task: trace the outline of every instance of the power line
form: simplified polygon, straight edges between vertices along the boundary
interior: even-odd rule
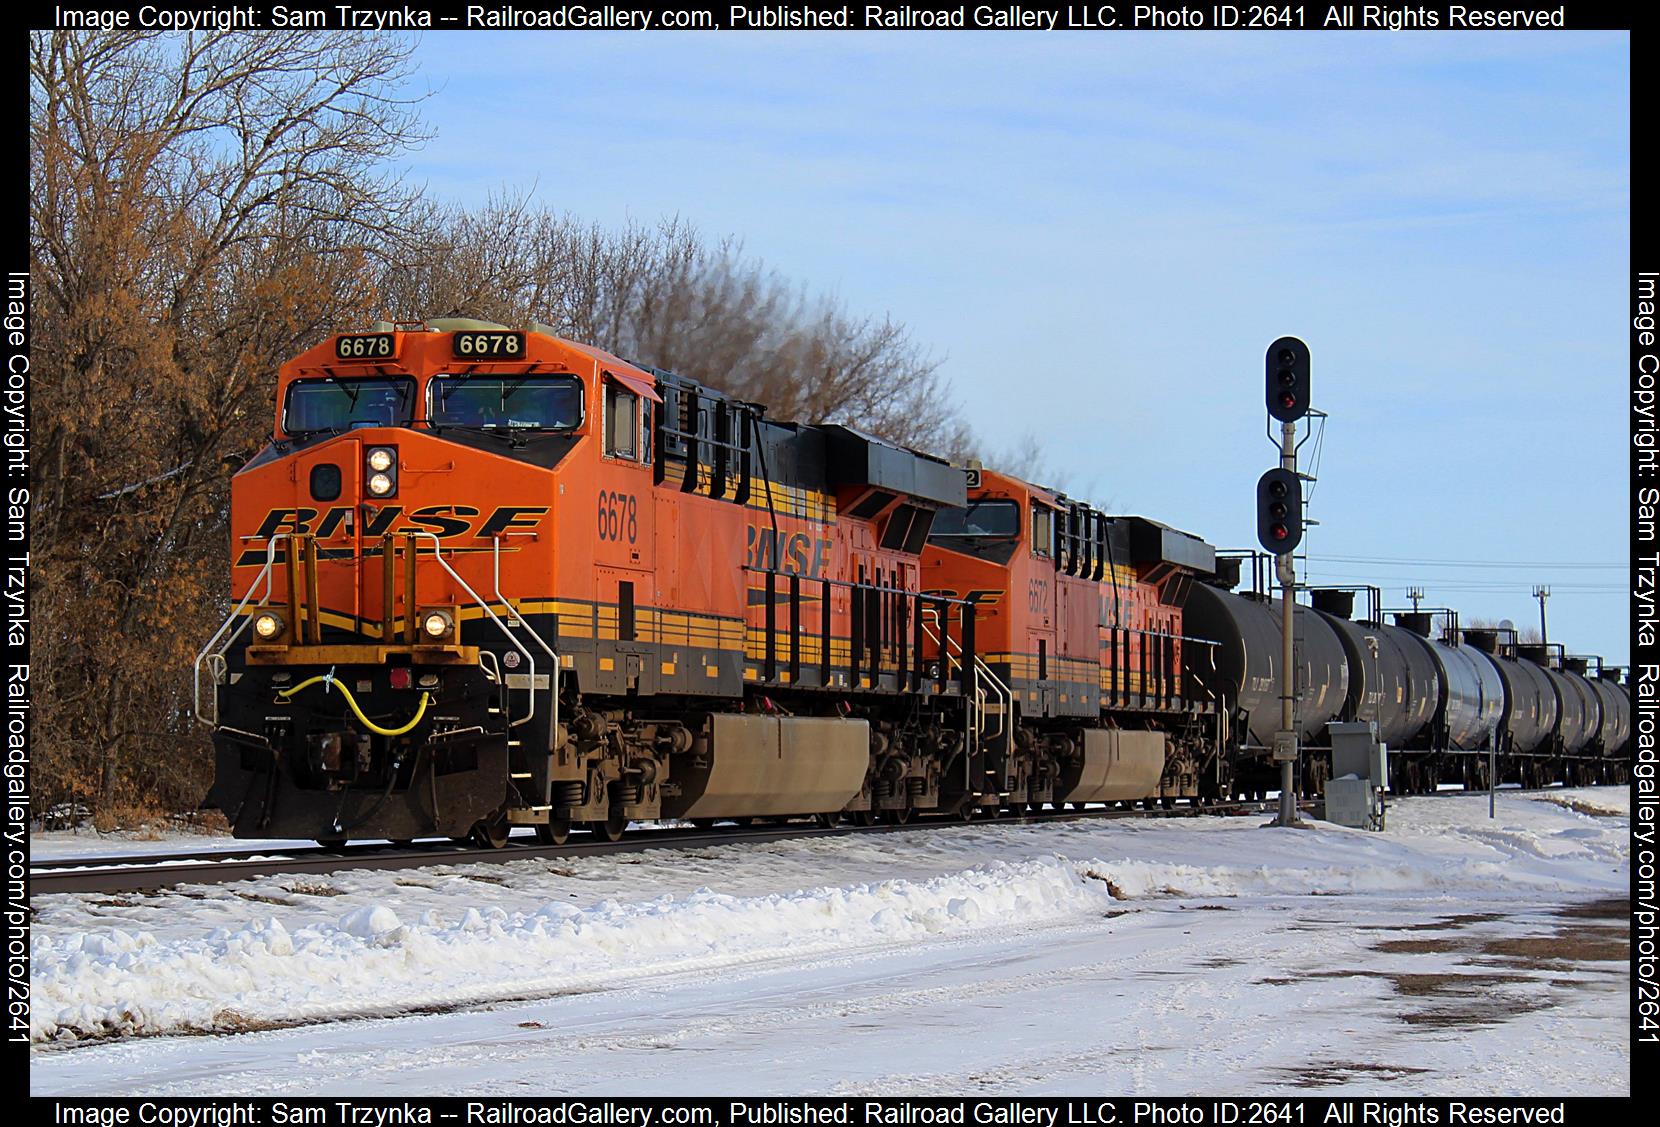
[[[1463,560],[1334,555],[1309,556],[1310,563],[1355,563],[1376,566],[1405,567],[1449,567],[1499,569],[1617,570],[1630,568],[1627,563],[1548,561],[1503,561]]]

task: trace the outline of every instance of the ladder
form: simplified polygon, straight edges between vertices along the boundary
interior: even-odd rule
[[[1013,712],[1013,692],[976,653],[973,657],[975,673],[975,690],[966,700],[966,749],[971,758],[986,749],[1006,751],[1012,748],[1011,719]],[[925,635],[938,647],[948,675],[962,672],[964,653],[959,640],[940,630],[937,610],[930,607],[924,612],[923,625]]]

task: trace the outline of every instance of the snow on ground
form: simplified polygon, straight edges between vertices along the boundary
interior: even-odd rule
[[[1268,1091],[1617,1093],[1630,1090],[1625,925],[1629,793],[1603,789],[1502,795],[1493,821],[1484,794],[1397,800],[1382,835],[1317,823],[1306,831],[1262,827],[1260,817],[944,827],[895,833],[411,870],[280,877],[147,893],[37,897],[33,940],[34,1052],[30,1082],[35,1093],[396,1092],[719,1094],[766,1092],[1232,1093]]]
[[[61,830],[30,833],[29,841],[31,859],[35,861],[58,861],[85,857],[89,858],[130,857],[137,859],[156,854],[229,852],[259,849],[275,852],[296,848],[315,849],[315,841],[286,841],[254,842],[236,839],[224,834],[155,830],[140,834],[118,831],[107,833],[87,829],[73,831]]]

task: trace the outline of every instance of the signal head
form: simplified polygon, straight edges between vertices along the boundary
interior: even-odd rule
[[[1309,408],[1310,357],[1308,347],[1300,339],[1293,337],[1282,337],[1269,346],[1266,356],[1266,394],[1268,413],[1281,422],[1292,422],[1305,416]]]
[[[1300,542],[1303,530],[1301,480],[1293,471],[1277,467],[1268,471],[1259,479],[1257,490],[1257,523],[1259,543],[1269,552],[1278,555],[1291,553]]]

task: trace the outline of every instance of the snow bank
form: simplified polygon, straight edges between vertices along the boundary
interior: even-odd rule
[[[357,908],[333,923],[290,932],[276,919],[194,939],[164,942],[118,929],[37,941],[32,949],[33,1039],[39,1041],[122,1034],[244,1029],[311,1020],[596,988],[620,977],[665,970],[687,971],[774,957],[914,940],[1006,923],[1039,924],[1100,910],[1112,901],[1105,884],[1082,877],[1074,865],[1055,859],[1014,864],[996,862],[926,881],[892,881],[745,899],[703,890],[632,905],[609,900],[584,909],[553,901],[528,914],[468,908],[451,923],[432,911],[406,924],[384,903]]]
[[[654,851],[647,865],[635,857],[570,858],[384,872],[352,871],[304,881],[278,877],[113,902],[106,896],[43,897],[32,944],[33,1039],[47,1041],[128,1034],[242,1029],[592,990],[667,975],[1057,925],[1118,910],[1126,899],[1152,908],[1179,898],[1285,898],[1353,894],[1444,902],[1477,896],[1529,905],[1549,896],[1608,895],[1629,885],[1628,818],[1585,813],[1623,808],[1623,792],[1601,789],[1500,798],[1497,819],[1488,819],[1485,795],[1397,800],[1385,834],[1318,824],[1307,830],[1269,829],[1256,819],[1202,817],[1155,823],[1083,822],[1033,827],[990,823],[905,833]]]

